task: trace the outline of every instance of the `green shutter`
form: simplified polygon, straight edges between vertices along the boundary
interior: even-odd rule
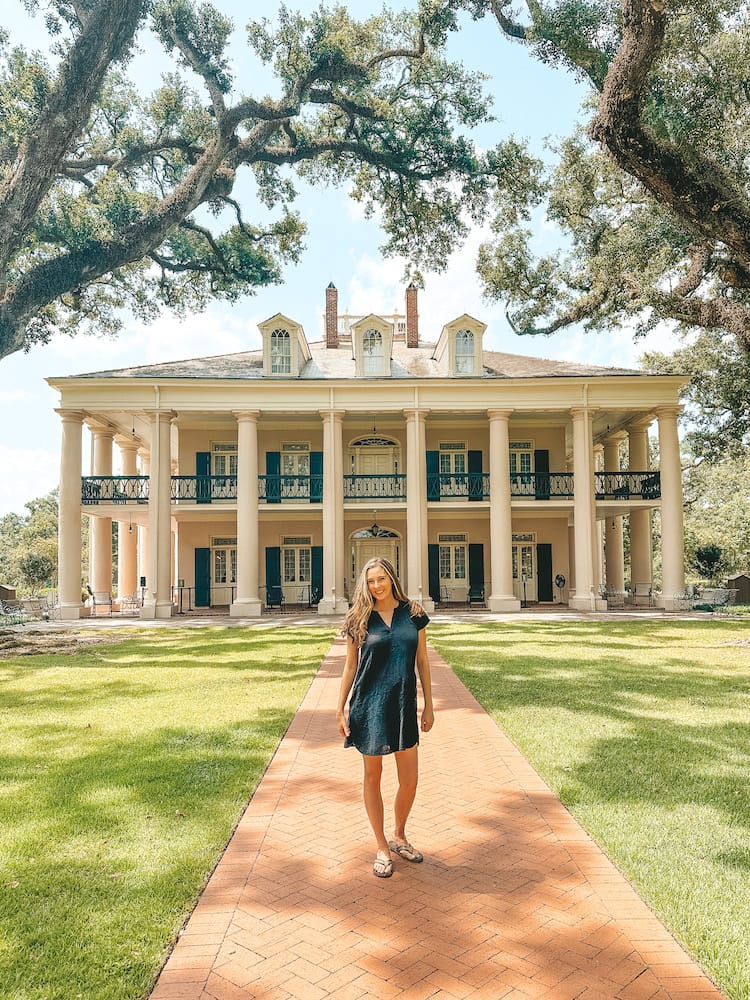
[[[311,605],[317,606],[323,594],[323,546],[312,546],[311,553],[311,588],[310,601]]]
[[[439,562],[439,544],[428,544],[428,585],[430,597],[436,602],[440,602],[440,585]]]
[[[482,454],[481,450],[468,450],[468,499],[474,501],[483,499],[483,479]]]
[[[426,458],[427,488],[427,501],[440,500],[439,458],[439,453],[436,451],[426,451]]]
[[[198,503],[211,503],[211,456],[210,452],[196,452],[196,499]]]
[[[484,599],[484,557],[483,544],[479,543],[469,543],[469,600],[476,600]]]
[[[544,449],[534,451],[535,489],[536,499],[548,500],[550,496],[549,455],[549,451]]]
[[[323,498],[323,453],[315,451],[310,453],[310,503],[321,503]]]
[[[267,606],[281,606],[283,595],[281,584],[281,548],[278,546],[269,547],[265,548],[266,582],[266,602]]]
[[[210,567],[210,558],[211,552],[210,548],[195,548],[194,553],[195,583],[195,598],[194,603],[196,607],[206,607],[210,605],[210,584],[211,580]]]
[[[280,452],[266,452],[266,499],[268,503],[279,503],[281,499]]]
[[[538,543],[536,547],[537,575],[537,601],[551,602],[553,598],[552,563],[552,545],[548,543]]]

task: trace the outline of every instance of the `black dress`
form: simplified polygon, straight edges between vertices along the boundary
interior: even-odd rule
[[[387,626],[377,611],[371,613],[364,642],[359,652],[359,660],[349,707],[350,736],[345,739],[345,747],[354,746],[364,755],[383,755],[410,748],[419,742],[417,719],[417,689],[415,667],[419,631],[428,624],[430,618],[423,612],[412,617],[409,602],[400,602],[394,610],[391,625]]]

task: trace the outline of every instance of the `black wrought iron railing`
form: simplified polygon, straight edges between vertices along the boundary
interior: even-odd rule
[[[81,481],[81,502],[85,505],[101,503],[147,503],[149,499],[149,476],[84,476]]]
[[[479,472],[471,472],[467,473],[427,473],[427,501],[435,501],[449,498],[479,500],[489,499],[489,473]]]
[[[543,500],[554,498],[568,498],[574,496],[574,480],[573,473],[551,472],[542,473],[520,472],[510,472],[511,482],[511,497],[526,497]]]
[[[301,475],[265,474],[258,476],[259,500],[268,503],[277,503],[285,501],[322,502],[323,484],[323,474]]]
[[[660,472],[651,470],[644,472],[633,471],[619,472],[595,472],[595,494],[597,499],[642,499],[646,500],[659,499],[661,495]]]
[[[388,474],[374,475],[353,474],[344,476],[344,500],[372,500],[376,499],[395,500],[404,500],[406,496],[406,476],[402,474]]]
[[[237,476],[229,476],[192,475],[194,476],[171,476],[171,499],[175,501],[190,501],[198,503],[208,503],[221,500],[237,500]]]

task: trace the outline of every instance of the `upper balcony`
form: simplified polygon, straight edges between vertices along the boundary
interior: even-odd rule
[[[81,503],[86,506],[109,503],[122,504],[143,504],[149,502],[149,476],[87,476],[82,478]],[[597,500],[658,500],[661,495],[659,471],[595,472],[595,495]],[[258,499],[263,504],[290,502],[323,503],[323,475],[275,475],[258,475]],[[200,476],[171,476],[171,498],[172,502],[206,504],[237,500],[237,476]],[[489,500],[491,476],[486,472],[459,474],[430,473],[427,477],[427,501],[434,502],[454,500],[478,501]],[[574,497],[574,476],[569,472],[521,473],[510,473],[511,498],[539,500],[570,499]],[[344,501],[406,501],[406,476],[402,474],[348,475],[344,477]]]

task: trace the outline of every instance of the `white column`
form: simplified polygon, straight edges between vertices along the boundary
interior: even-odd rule
[[[428,589],[422,574],[423,570],[422,552],[425,547],[425,517],[422,497],[426,490],[426,484],[421,481],[426,474],[424,470],[426,456],[423,450],[420,456],[420,445],[424,438],[424,433],[420,426],[424,420],[423,413],[415,408],[403,411],[406,421],[406,488],[407,494],[406,589],[408,597],[412,600],[423,601]]]
[[[677,605],[674,597],[685,590],[684,567],[684,540],[681,462],[677,419],[681,408],[675,406],[660,408],[656,411],[658,420],[660,464],[661,504],[662,586],[662,605],[669,610],[674,610]]]
[[[149,619],[171,618],[173,610],[171,591],[172,566],[171,557],[171,422],[177,414],[171,411],[154,411],[149,414],[151,426],[151,460],[149,514],[149,566],[145,601],[141,617]]]
[[[141,578],[146,579],[149,571],[150,558],[149,549],[149,530],[148,523],[138,526],[138,570],[137,589],[141,592]],[[141,474],[150,478],[151,460],[150,452],[141,446],[138,451],[140,462]]]
[[[58,593],[60,617],[67,620],[78,619],[80,615],[82,591],[81,502],[82,442],[83,413],[76,411],[67,411],[59,409],[62,425],[58,528]]]
[[[601,590],[604,585],[604,534],[605,526],[596,516],[596,503],[594,498],[594,572],[595,592],[597,597],[601,597]],[[593,448],[594,462],[594,472],[599,472],[604,470],[604,449],[602,444],[595,444]],[[596,487],[596,475],[593,481]]]
[[[89,555],[90,577],[89,582],[94,591],[112,592],[113,583],[112,546],[112,519],[107,517],[92,516],[91,521],[90,543],[91,549]],[[92,474],[96,476],[112,477],[112,458],[113,430],[94,427],[92,429],[93,453]]]
[[[124,510],[128,515],[127,520],[118,520],[118,564],[117,585],[118,597],[132,596],[136,591],[138,586],[137,571],[137,525],[132,524],[132,513],[126,503]],[[122,476],[137,476],[137,458],[138,446],[137,442],[121,439],[116,441],[120,451],[120,467]]]
[[[637,584],[652,584],[653,576],[651,511],[646,509],[631,510],[629,517],[630,529],[631,587]],[[649,468],[648,428],[651,422],[651,417],[632,423],[628,429],[629,443],[629,470],[639,472],[646,472]]]
[[[595,515],[592,412],[585,408],[576,408],[571,410],[573,422],[574,498],[575,541],[575,594],[569,597],[569,606],[578,610],[606,610],[606,603],[598,597],[595,579]]]
[[[490,480],[490,539],[491,593],[488,599],[488,606],[491,611],[498,612],[519,610],[521,605],[513,592],[512,559],[512,518],[509,450],[509,420],[512,410],[488,410],[490,451],[489,458]]]
[[[432,613],[435,609],[434,601],[429,592],[428,539],[428,532],[429,524],[426,479],[427,475],[426,464],[426,418],[429,410],[423,409],[418,412],[417,423],[417,451],[418,463],[417,482],[419,486],[420,522],[421,529],[420,550],[420,595],[419,600],[427,613]]]
[[[349,607],[343,591],[344,540],[343,483],[343,453],[342,440],[343,412],[328,410],[320,413],[323,420],[323,596],[318,605],[318,614],[325,615],[344,613]]]
[[[624,567],[623,526],[622,515],[609,516],[605,520],[605,576],[606,584],[616,592],[623,593],[625,588]],[[619,432],[604,439],[604,472],[615,474],[620,472],[620,443],[625,437],[624,432]]]
[[[237,574],[236,595],[229,612],[232,617],[260,617],[262,608],[258,593],[259,567],[259,543],[258,539],[259,519],[258,480],[258,423],[259,411],[241,411],[235,413],[238,426],[237,509]]]

